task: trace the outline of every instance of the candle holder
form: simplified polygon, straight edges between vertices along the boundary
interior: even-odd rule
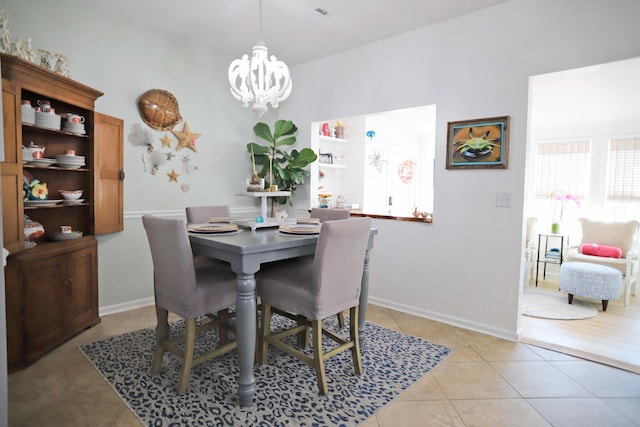
[[[256,184],[255,180],[249,179],[246,180],[246,188],[247,192],[263,192],[265,187],[265,182],[264,178],[259,178]]]

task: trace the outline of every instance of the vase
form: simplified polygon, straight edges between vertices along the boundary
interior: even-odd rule
[[[560,224],[556,222],[554,222],[553,224],[552,222],[551,230],[552,234],[559,234],[560,232]]]

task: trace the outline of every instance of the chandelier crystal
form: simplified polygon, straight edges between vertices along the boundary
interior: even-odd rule
[[[273,108],[277,108],[280,101],[287,99],[291,92],[292,83],[288,67],[285,63],[277,59],[274,55],[268,56],[268,50],[262,38],[262,0],[260,0],[260,35],[256,44],[253,48],[251,58],[246,54],[239,59],[235,59],[229,66],[228,75],[231,93],[245,107],[251,105],[251,109],[260,117],[268,111],[267,103],[271,104]]]

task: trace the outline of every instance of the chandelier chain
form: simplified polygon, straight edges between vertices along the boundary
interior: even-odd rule
[[[262,0],[259,0],[259,39],[262,40],[263,40],[262,27]]]

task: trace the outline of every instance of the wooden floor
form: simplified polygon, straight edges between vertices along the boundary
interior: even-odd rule
[[[589,300],[598,310],[598,314],[595,318],[580,320],[549,320],[525,316],[521,316],[521,323],[523,330],[521,342],[531,344],[638,373],[640,373],[640,289],[635,296],[631,296],[629,305],[624,308],[623,297],[615,301],[610,301],[606,312],[602,312],[601,301]],[[547,280],[540,280],[537,286],[558,291],[558,281],[547,275]]]

